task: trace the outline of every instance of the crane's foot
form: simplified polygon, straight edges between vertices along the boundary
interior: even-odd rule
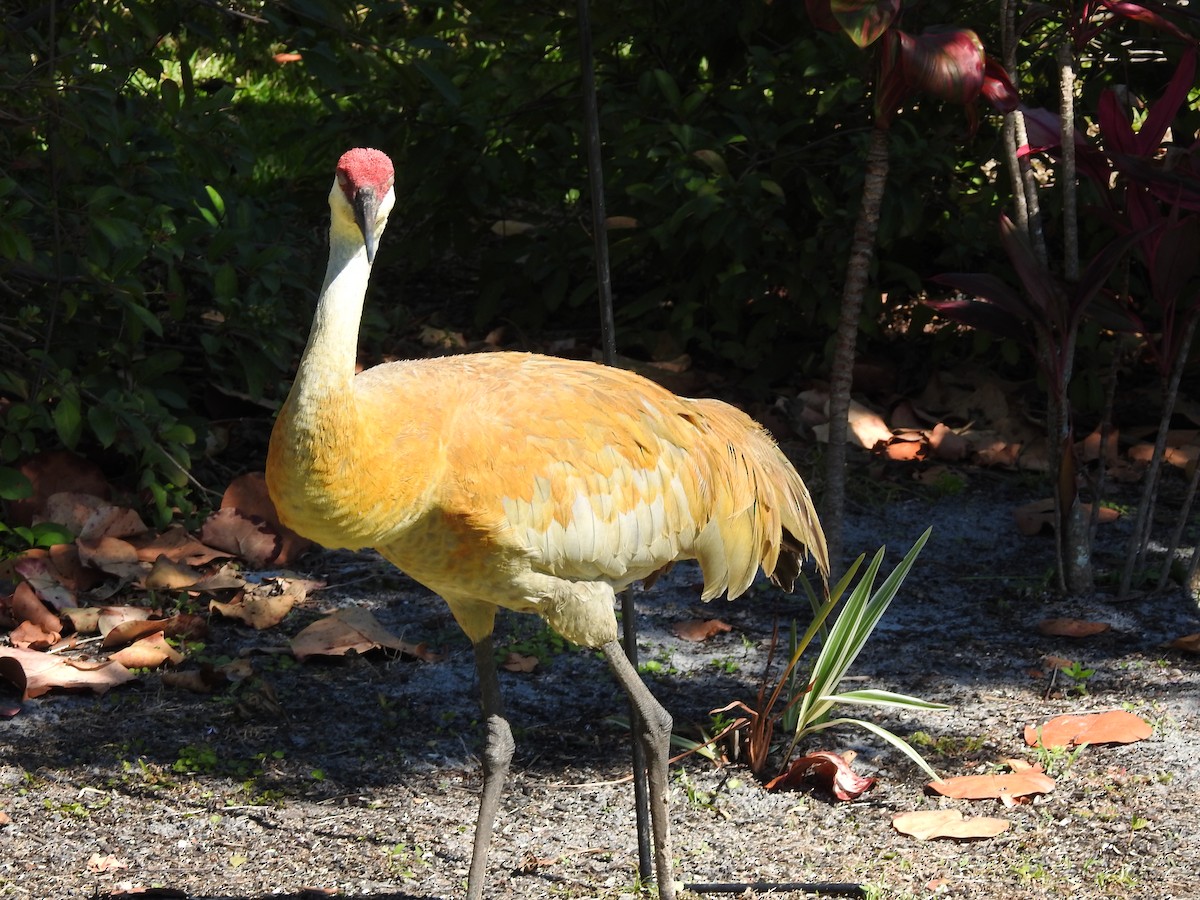
[[[640,719],[641,733],[634,736],[645,744],[648,788],[655,862],[655,871],[659,900],[675,900],[676,889],[673,877],[673,865],[669,829],[668,775],[669,744],[672,725],[671,716],[656,699],[638,675],[617,640],[604,645],[602,649],[616,678],[628,696]]]

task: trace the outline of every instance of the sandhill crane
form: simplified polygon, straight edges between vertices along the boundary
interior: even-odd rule
[[[825,540],[808,492],[799,475],[766,432],[744,413],[720,401],[684,399],[635,374],[595,364],[510,351],[388,363],[355,374],[358,331],[372,262],[395,200],[393,163],[378,150],[352,149],[340,157],[332,190],[329,261],[310,336],[293,385],[273,427],[267,465],[267,485],[283,524],[327,547],[372,548],[443,599],[473,645],[487,731],[482,759],[484,780],[468,879],[468,900],[481,898],[493,823],[515,744],[503,711],[491,641],[497,607],[537,614],[568,641],[601,650],[644,725],[639,738],[646,748],[655,867],[661,900],[674,898],[667,804],[667,761],[671,718],[645,686],[619,646],[614,608],[616,593],[682,559],[698,559],[704,581],[703,598],[744,593],[761,567],[775,584],[790,590],[808,553],[824,577],[829,572]]]

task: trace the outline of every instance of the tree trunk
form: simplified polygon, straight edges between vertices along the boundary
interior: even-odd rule
[[[845,504],[845,476],[848,421],[856,341],[861,311],[873,261],[876,237],[889,164],[888,129],[877,125],[871,131],[864,171],[863,194],[851,246],[830,374],[829,443],[826,458],[826,475],[822,522],[828,544],[831,574],[836,580],[843,564],[843,524]]]

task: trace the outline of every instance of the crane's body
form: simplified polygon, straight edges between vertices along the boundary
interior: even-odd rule
[[[512,752],[511,736],[502,715],[490,642],[497,608],[538,614],[569,641],[602,649],[652,732],[641,737],[651,746],[651,796],[661,897],[673,896],[666,828],[665,760],[670,721],[618,650],[614,594],[682,559],[698,559],[705,580],[704,598],[744,593],[760,568],[789,590],[807,549],[827,574],[824,538],[804,483],[768,434],[745,414],[720,401],[682,399],[641,376],[595,364],[520,353],[489,353],[390,363],[355,374],[358,328],[374,250],[393,202],[391,161],[377,151],[354,150],[343,156],[331,195],[330,261],[308,346],[272,434],[267,467],[268,488],[284,525],[328,547],[371,547],[444,599],[475,647],[489,735],[484,760],[486,780],[467,896],[478,898],[495,807]]]

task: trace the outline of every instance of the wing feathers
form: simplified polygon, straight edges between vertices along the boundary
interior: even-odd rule
[[[767,433],[747,415],[717,400],[684,400],[633,374],[594,365],[490,353],[472,363],[478,391],[454,415],[454,432],[441,435],[455,489],[443,502],[460,504],[463,511],[536,570],[571,580],[607,579],[617,588],[647,577],[676,559],[697,558],[703,571],[705,599],[725,593],[735,598],[749,587],[760,568],[784,585],[794,578],[805,549],[824,573],[828,568],[824,540],[810,497],[801,479]]]

